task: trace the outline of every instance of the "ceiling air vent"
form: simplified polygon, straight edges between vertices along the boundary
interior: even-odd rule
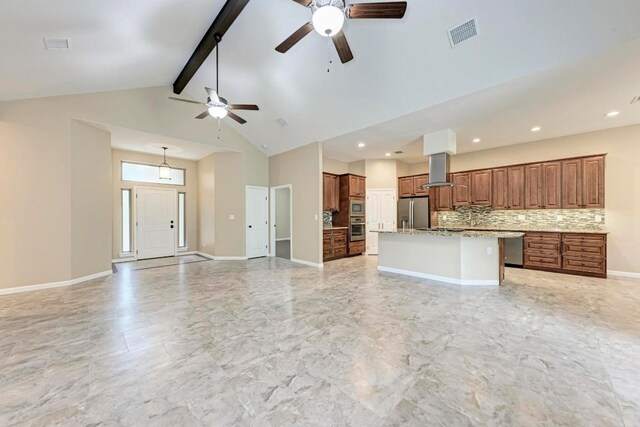
[[[70,43],[68,38],[44,38],[44,42],[46,50],[70,50]]]
[[[281,118],[280,118],[275,121],[282,127],[284,127],[288,125],[288,123],[285,119]]]
[[[394,151],[394,154],[399,155],[399,154],[403,154],[403,151]]]
[[[631,100],[630,104],[633,104],[640,103],[640,96],[636,96]]]
[[[475,19],[472,19],[464,23],[449,30],[448,32],[450,43],[452,47],[456,47],[466,41],[477,36],[478,34],[478,28]]]

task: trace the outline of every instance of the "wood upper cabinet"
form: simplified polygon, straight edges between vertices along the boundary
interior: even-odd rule
[[[539,209],[543,207],[543,168],[542,164],[531,164],[525,166],[525,209]]]
[[[471,184],[472,186],[471,177],[471,173],[467,172],[460,173],[451,174],[451,182],[458,185],[452,188],[452,206],[463,206],[471,204]]]
[[[366,180],[364,177],[356,175],[349,175],[349,197],[354,197],[361,198],[365,197],[366,189]]]
[[[507,186],[508,184],[507,195],[508,200],[507,203],[508,208],[514,210],[520,210],[525,209],[525,166],[514,166],[507,168]]]
[[[412,197],[414,188],[414,181],[413,177],[403,177],[398,179],[398,183],[399,193],[399,197]]]
[[[428,184],[429,180],[428,174],[423,174],[425,175],[421,175],[402,177],[398,178],[398,189],[399,197],[403,198],[404,197],[429,196],[429,190],[422,188],[423,185]]]
[[[471,204],[478,205],[492,205],[492,170],[482,170],[471,172]]]
[[[493,197],[492,206],[494,210],[504,210],[509,208],[508,201],[508,177],[507,168],[492,169],[492,180],[493,186],[492,195]]]
[[[452,200],[452,187],[446,186],[441,187],[437,187],[432,189],[434,196],[435,202],[434,200],[434,211],[449,211],[453,209]]]
[[[565,209],[582,208],[582,192],[583,188],[582,183],[582,168],[583,164],[582,159],[572,159],[568,160],[562,161],[562,201],[561,206]]]
[[[323,173],[323,210],[326,211],[337,212],[339,209],[339,176],[327,173]]]
[[[425,175],[421,175],[417,176],[414,177],[414,195],[417,196],[428,196],[429,194],[429,189],[427,188],[423,188],[423,186],[429,183],[429,176],[430,175],[426,174]]]
[[[604,191],[604,156],[595,156],[597,157],[583,158],[583,186],[582,190],[583,202],[583,208],[605,208]]]
[[[562,205],[561,196],[561,162],[549,162],[543,164],[543,207],[550,209],[560,209]]]

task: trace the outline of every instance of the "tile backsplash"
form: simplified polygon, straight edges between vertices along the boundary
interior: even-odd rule
[[[458,208],[454,211],[438,212],[438,227],[469,227],[528,230],[580,230],[605,231],[605,209],[564,209],[554,210],[550,209],[532,210],[493,210],[489,207],[479,206],[464,206]]]
[[[326,226],[332,226],[333,218],[333,213],[330,211],[323,211],[323,225]]]

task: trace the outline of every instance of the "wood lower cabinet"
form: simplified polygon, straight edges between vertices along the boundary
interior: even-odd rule
[[[332,229],[332,230],[323,230],[323,260],[326,261],[346,257],[348,252],[347,237],[347,229]]]
[[[471,204],[471,173],[467,172],[457,173],[451,174],[451,182],[458,186],[453,187],[452,192],[452,206],[465,206]]]
[[[606,250],[606,234],[554,233],[525,233],[524,242],[524,268],[537,269],[600,277],[606,277],[607,273]]]
[[[359,255],[365,253],[366,249],[366,246],[365,241],[360,241],[358,242],[349,242],[348,247],[348,255],[352,256],[353,255]]]
[[[323,173],[323,210],[326,211],[336,212],[339,211],[339,177],[336,175],[327,173]]]

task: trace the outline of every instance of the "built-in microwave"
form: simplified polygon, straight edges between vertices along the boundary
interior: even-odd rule
[[[365,216],[365,201],[362,199],[350,199],[350,207],[349,212],[350,216]]]

